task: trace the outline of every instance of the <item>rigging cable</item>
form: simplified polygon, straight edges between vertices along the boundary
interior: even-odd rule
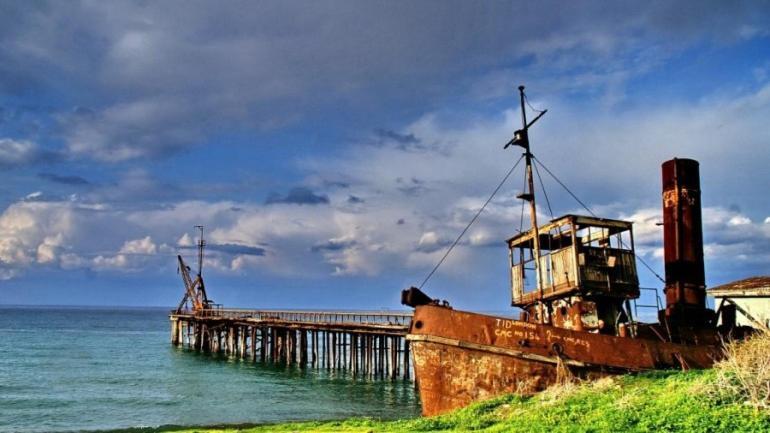
[[[571,190],[548,169],[538,158],[533,155],[533,159],[552,177],[587,211],[593,216],[597,217],[592,210],[575,195]],[[665,280],[656,272],[653,269],[645,260],[640,257],[641,256],[636,255],[636,258],[658,279],[665,284]]]
[[[539,170],[537,164],[534,164],[536,174],[538,178],[548,208],[551,219],[554,219],[554,216],[550,202],[546,191],[542,177],[539,172]]]
[[[543,113],[548,110],[541,110],[535,109],[529,102],[528,97],[525,93],[524,98],[524,99],[527,105],[530,109],[539,113]]]
[[[454,248],[490,202],[510,176],[524,157],[524,155],[522,155],[504,177],[486,201],[475,215],[448,249],[443,256],[419,286],[420,290],[427,282],[441,265]]]
[[[593,216],[597,217],[595,213],[571,191],[568,187],[551,172],[537,157],[533,155],[533,159],[541,166],[543,167],[545,171],[571,195],[583,208]]]
[[[521,200],[521,206],[520,225],[518,231],[520,233],[522,233],[524,221],[524,214],[525,200]],[[521,190],[522,192],[526,191],[527,180],[526,179],[526,173],[524,173],[523,185]]]

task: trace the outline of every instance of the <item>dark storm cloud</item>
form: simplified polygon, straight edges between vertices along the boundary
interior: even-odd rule
[[[4,2],[0,20],[0,91],[6,94],[50,94],[66,97],[70,88],[92,103],[93,114],[67,113],[58,117],[69,154],[108,161],[167,155],[198,144],[222,128],[276,128],[329,110],[348,111],[375,104],[383,109],[426,111],[448,94],[458,97],[527,78],[549,83],[556,90],[563,86],[592,91],[619,85],[639,62],[654,61],[679,46],[706,38],[727,40],[767,30],[768,12],[765,2],[559,2],[540,2],[536,8],[510,2],[477,3],[471,2],[378,2],[315,3],[278,1],[257,3],[234,1],[225,3],[168,1],[147,3],[127,2]],[[639,52],[638,42],[646,38],[664,49]],[[405,145],[417,138],[396,134],[391,137]],[[577,81],[572,75],[577,68],[585,71]],[[636,59],[628,66],[616,58]]]
[[[217,251],[233,255],[241,255],[264,256],[266,251],[265,249],[260,247],[243,245],[237,244],[207,244],[206,248],[213,251]]]
[[[258,246],[253,246],[230,243],[219,244],[206,242],[206,250],[214,251],[232,255],[241,255],[264,256],[266,252],[266,249]],[[181,246],[180,249],[189,250],[196,250],[198,246]]]
[[[352,240],[345,240],[331,239],[325,242],[317,244],[311,247],[311,252],[332,251],[340,251],[351,247],[357,245],[356,241]]]
[[[415,136],[413,133],[406,134],[402,134],[395,131],[384,129],[376,129],[374,133],[380,143],[395,143],[400,148],[404,150],[414,147],[418,147],[422,141]]]
[[[397,189],[406,195],[411,196],[417,196],[423,194],[429,190],[425,185],[425,181],[419,179],[413,176],[411,179],[405,179],[400,177],[396,179]]]
[[[73,175],[60,175],[52,173],[38,173],[38,177],[45,180],[55,183],[64,184],[64,185],[81,186],[90,185],[89,181],[82,177]]]
[[[365,202],[365,200],[357,196],[353,195],[349,195],[347,202],[350,204],[360,204]]]
[[[323,185],[328,188],[338,188],[343,189],[351,187],[349,186],[351,185],[347,182],[330,180],[323,180]]]
[[[265,201],[266,204],[277,204],[281,203],[288,204],[309,205],[328,204],[330,199],[325,195],[321,194],[317,194],[308,188],[304,187],[295,187],[290,190],[286,196],[276,193],[271,194]]]

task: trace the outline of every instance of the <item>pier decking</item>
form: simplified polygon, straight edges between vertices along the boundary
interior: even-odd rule
[[[199,310],[175,310],[170,313],[172,344],[184,346],[197,351],[222,354],[256,362],[282,363],[307,368],[322,368],[348,371],[355,377],[386,379],[411,379],[410,354],[409,342],[405,339],[412,317],[411,312],[360,312],[253,310],[211,308]]]

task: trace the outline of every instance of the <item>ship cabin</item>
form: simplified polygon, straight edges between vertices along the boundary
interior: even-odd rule
[[[546,302],[578,295],[586,299],[608,297],[620,300],[639,298],[639,286],[635,260],[632,222],[577,215],[565,215],[539,227],[537,231],[540,251],[540,273],[535,265],[535,230],[530,230],[508,239],[511,269],[512,306],[526,308],[541,300]]]

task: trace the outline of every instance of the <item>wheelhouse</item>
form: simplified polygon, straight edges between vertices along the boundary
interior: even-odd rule
[[[588,298],[601,296],[622,299],[639,298],[639,286],[635,260],[632,222],[577,215],[565,215],[539,227],[537,231],[531,229],[507,240],[510,252],[512,305],[523,308],[540,301],[547,301],[578,295]],[[536,232],[539,242],[539,266],[536,266]]]

